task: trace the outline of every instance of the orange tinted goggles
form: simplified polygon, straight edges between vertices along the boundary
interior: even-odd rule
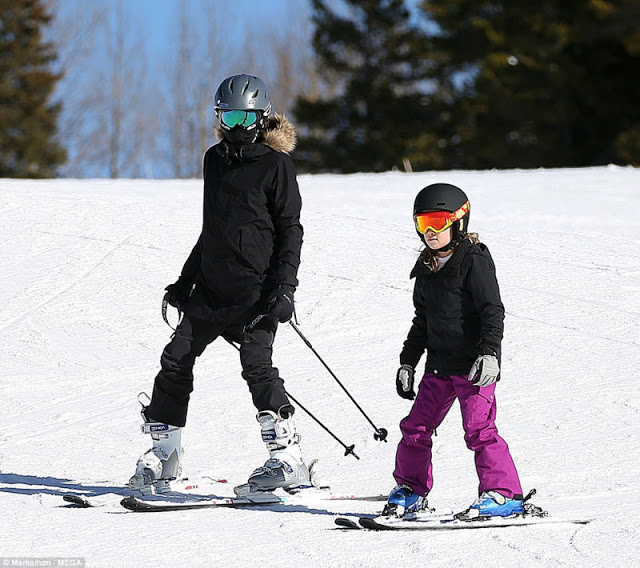
[[[422,235],[430,230],[436,233],[442,232],[448,228],[456,221],[460,219],[469,212],[470,208],[468,200],[465,204],[453,213],[446,211],[435,211],[419,213],[413,216],[416,228]]]

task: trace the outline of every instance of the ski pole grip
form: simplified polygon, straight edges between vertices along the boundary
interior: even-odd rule
[[[265,314],[261,314],[259,315],[251,321],[248,325],[244,326],[243,331],[244,334],[248,334],[252,333],[256,326],[261,320],[267,316],[266,312]]]

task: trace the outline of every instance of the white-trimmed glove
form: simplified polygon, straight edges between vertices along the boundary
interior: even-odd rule
[[[414,385],[414,380],[415,370],[409,365],[404,364],[398,369],[396,377],[396,386],[398,395],[403,398],[409,400],[414,400],[415,396]]]
[[[495,383],[499,376],[500,370],[497,358],[493,355],[479,355],[472,366],[467,379],[473,384],[480,387],[487,386]]]

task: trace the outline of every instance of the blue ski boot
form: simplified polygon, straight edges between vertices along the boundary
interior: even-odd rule
[[[510,499],[495,491],[488,491],[482,493],[469,509],[455,515],[455,518],[464,521],[482,520],[494,517],[506,517],[522,515],[526,513],[523,503],[523,497],[520,495],[515,498]]]
[[[429,511],[426,498],[414,493],[411,487],[407,485],[397,485],[391,492],[382,513],[383,516],[392,516],[401,518],[408,514],[413,514],[421,512]]]

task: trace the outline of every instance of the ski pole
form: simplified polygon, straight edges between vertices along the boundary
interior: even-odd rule
[[[374,439],[376,440],[387,441],[387,430],[383,428],[377,428],[376,426],[337,377],[313,347],[309,341],[292,321],[288,322],[296,332],[324,366],[331,375],[344,391],[358,409],[375,430]]]
[[[305,412],[318,424],[329,434],[341,445],[345,448],[345,456],[352,455],[359,460],[359,456],[354,452],[355,445],[348,446],[343,442],[317,418],[287,391],[285,390],[286,395],[298,406]]]
[[[345,448],[345,456],[352,454],[356,459],[360,459],[358,455],[354,451],[355,445],[348,446],[343,442],[330,430],[318,419],[306,408],[300,403],[285,389],[285,394],[317,423],[340,444]],[[225,340],[237,350],[240,351],[240,348],[231,340],[225,337]]]

